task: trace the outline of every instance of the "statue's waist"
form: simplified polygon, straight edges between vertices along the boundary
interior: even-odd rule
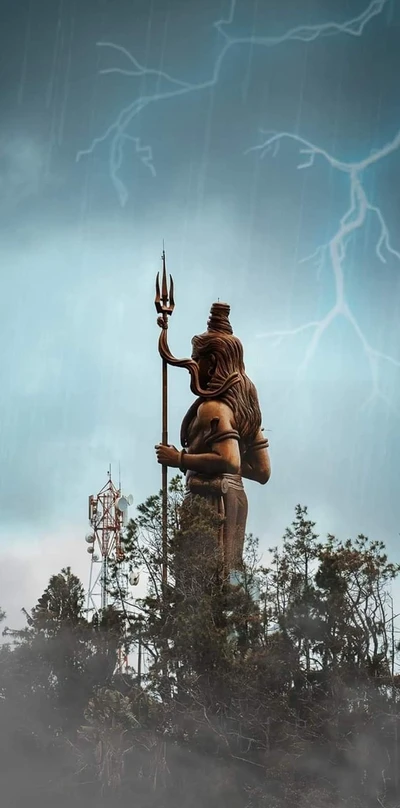
[[[214,495],[221,495],[227,493],[228,489],[243,490],[243,482],[240,474],[224,474],[216,476],[209,476],[193,472],[189,472],[186,476],[186,484],[188,491],[193,494]]]

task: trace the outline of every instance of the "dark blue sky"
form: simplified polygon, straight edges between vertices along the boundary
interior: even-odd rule
[[[342,537],[362,532],[385,541],[398,559],[398,460],[400,449],[399,229],[400,121],[398,93],[400,8],[393,0],[351,1],[243,0],[219,2],[95,0],[24,0],[1,4],[0,236],[2,361],[0,370],[1,412],[0,536],[6,550],[2,585],[10,611],[39,594],[53,568],[70,562],[84,578],[87,564],[84,547],[87,496],[103,486],[109,462],[121,463],[124,485],[139,502],[159,487],[159,471],[152,452],[160,430],[159,364],[153,295],[163,237],[170,271],[175,276],[177,304],[170,331],[171,346],[177,354],[188,355],[191,335],[204,329],[211,303],[218,297],[231,303],[233,329],[244,340],[248,373],[257,385],[270,440],[273,475],[266,489],[248,485],[251,512],[249,528],[259,535],[264,549],[278,541],[298,502],[307,505],[322,534],[332,530]],[[191,399],[186,373],[171,370],[171,440],[178,442],[180,418]]]

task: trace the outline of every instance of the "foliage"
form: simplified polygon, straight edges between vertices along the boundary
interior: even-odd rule
[[[180,477],[170,484],[168,535],[169,584],[163,592],[161,570],[161,496],[156,494],[142,504],[128,527],[125,548],[130,569],[141,569],[147,580],[147,592],[128,609],[128,593],[119,589],[119,607],[106,610],[97,621],[87,622],[82,585],[68,567],[52,577],[37,605],[27,614],[27,627],[21,632],[5,631],[9,641],[0,648],[0,722],[8,730],[0,732],[5,787],[13,797],[9,804],[41,804],[115,806],[129,803],[151,808],[161,806],[267,808],[362,808],[394,808],[400,801],[398,724],[399,680],[396,674],[396,650],[390,589],[400,567],[389,561],[384,546],[363,536],[343,542],[331,535],[321,542],[305,507],[297,505],[294,521],[264,567],[260,562],[258,542],[252,535],[247,538],[245,572],[240,586],[226,586],[215,541],[216,514],[199,498],[186,505]],[[122,675],[116,666],[117,648],[126,642],[132,668]],[[26,780],[15,778],[15,757],[26,772]]]

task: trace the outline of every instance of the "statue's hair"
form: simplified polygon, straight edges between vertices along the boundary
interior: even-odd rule
[[[232,334],[221,333],[208,331],[192,339],[193,351],[197,359],[214,356],[215,370],[206,389],[211,393],[213,388],[217,391],[228,377],[236,372],[239,377],[238,381],[223,393],[215,396],[229,406],[233,412],[236,428],[239,433],[243,452],[254,441],[261,426],[261,413],[256,388],[245,372],[243,353],[243,347],[239,339]],[[189,424],[184,422],[185,431]]]

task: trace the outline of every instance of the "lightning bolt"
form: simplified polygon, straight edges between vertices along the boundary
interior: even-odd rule
[[[151,145],[141,146],[138,138],[129,133],[130,126],[140,113],[153,104],[170,101],[186,95],[203,92],[216,86],[219,80],[223,63],[228,53],[236,46],[242,46],[272,48],[290,41],[312,42],[318,38],[343,34],[360,37],[366,25],[386,8],[391,0],[372,0],[363,12],[342,23],[332,22],[310,25],[301,25],[288,30],[280,36],[262,36],[254,35],[235,37],[229,34],[229,27],[233,24],[236,7],[236,0],[231,0],[227,17],[214,21],[213,26],[221,40],[221,47],[215,60],[210,77],[198,83],[189,82],[172,76],[166,72],[143,65],[125,48],[112,42],[97,42],[98,47],[112,50],[123,56],[126,61],[126,67],[112,67],[99,70],[100,75],[117,74],[134,78],[154,77],[158,87],[162,82],[164,89],[136,97],[120,111],[116,118],[101,135],[94,138],[88,148],[78,152],[75,160],[79,161],[84,155],[90,155],[100,144],[110,141],[109,160],[110,177],[119,199],[121,206],[125,205],[129,196],[126,186],[119,175],[123,161],[126,142],[134,142],[136,154],[152,175],[156,175]]]
[[[298,367],[297,378],[301,380],[323,335],[337,318],[342,317],[349,322],[357,337],[368,361],[371,374],[372,390],[363,407],[369,406],[376,398],[382,399],[391,410],[394,406],[379,387],[379,368],[382,361],[400,369],[400,360],[375,349],[368,340],[359,325],[346,298],[344,267],[348,245],[352,237],[367,224],[367,218],[370,213],[378,221],[378,235],[375,246],[376,256],[381,263],[386,263],[388,255],[400,262],[400,252],[393,247],[390,240],[388,228],[380,208],[370,202],[363,183],[363,175],[367,169],[395,152],[400,146],[400,130],[394,138],[379,149],[373,150],[365,159],[354,162],[345,162],[336,158],[323,149],[295,134],[288,132],[272,133],[264,132],[265,139],[262,143],[247,150],[247,152],[259,151],[262,158],[270,152],[276,158],[281,142],[289,139],[298,145],[301,157],[297,169],[304,170],[313,167],[318,156],[324,160],[334,169],[346,175],[348,179],[349,195],[349,203],[348,208],[340,220],[336,231],[328,243],[322,245],[310,256],[303,259],[303,263],[312,259],[317,261],[319,273],[323,266],[329,263],[333,274],[335,290],[335,302],[322,319],[307,322],[292,329],[269,332],[258,336],[275,339],[275,345],[279,345],[283,339],[293,337],[309,330],[312,334],[302,362]]]
[[[324,334],[336,319],[343,318],[352,326],[368,361],[372,383],[371,393],[364,406],[379,398],[392,408],[392,404],[379,386],[379,371],[382,362],[400,369],[400,360],[377,350],[365,336],[346,298],[344,270],[348,245],[355,233],[363,229],[370,215],[378,221],[379,231],[375,247],[376,255],[380,262],[386,263],[388,256],[400,261],[400,252],[392,246],[387,225],[379,207],[371,203],[363,183],[363,176],[367,169],[395,152],[400,147],[400,130],[392,140],[360,161],[348,162],[340,160],[322,148],[296,134],[288,132],[263,132],[264,141],[246,151],[259,151],[262,158],[270,152],[275,158],[284,140],[293,140],[298,146],[301,157],[298,170],[312,169],[317,159],[325,160],[331,168],[347,176],[349,189],[349,204],[332,238],[300,263],[312,260],[316,261],[319,274],[328,263],[333,274],[335,289],[335,302],[323,318],[304,323],[294,328],[276,331],[261,335],[275,340],[276,345],[289,338],[309,331],[311,335],[304,357],[297,371],[297,382],[302,378]],[[317,39],[341,34],[360,38],[368,23],[390,6],[390,0],[372,0],[361,13],[341,23],[332,21],[311,25],[302,25],[289,29],[279,36],[234,36],[230,33],[235,16],[236,0],[231,0],[227,16],[214,22],[213,26],[220,39],[221,45],[208,78],[196,83],[177,78],[162,70],[145,66],[127,49],[112,42],[98,42],[97,47],[110,49],[124,58],[126,66],[101,69],[100,74],[116,74],[133,78],[153,78],[157,83],[157,91],[136,96],[119,113],[102,134],[94,138],[88,148],[77,153],[76,160],[91,154],[103,143],[109,142],[109,162],[110,178],[123,207],[129,198],[128,190],[120,175],[124,157],[124,149],[127,143],[133,143],[137,156],[155,178],[156,172],[151,144],[143,146],[139,138],[129,132],[134,121],[144,110],[152,105],[212,89],[218,84],[223,64],[228,53],[236,46],[273,48],[290,41],[312,42]]]

